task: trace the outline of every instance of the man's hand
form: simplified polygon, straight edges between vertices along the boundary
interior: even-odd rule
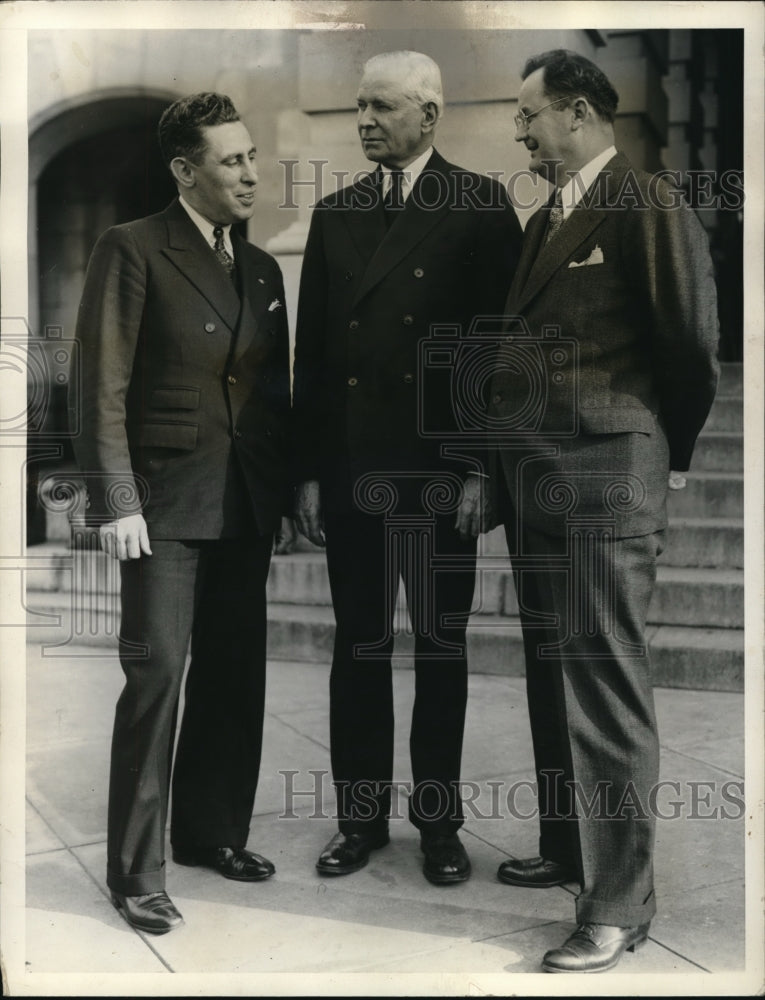
[[[679,472],[671,470],[669,474],[669,478],[668,485],[670,490],[679,490],[685,488],[687,481],[685,476]]]
[[[295,508],[295,513],[297,525],[300,532],[314,544],[321,547],[325,547],[325,539],[321,512],[320,489],[319,482],[311,479],[300,484],[296,491]]]
[[[275,532],[273,552],[276,554],[289,554],[294,550],[296,538],[296,531],[294,522],[291,518],[283,517],[279,529]]]
[[[477,537],[479,533],[489,531],[494,525],[494,518],[488,482],[484,477],[469,473],[463,487],[463,493],[455,524],[461,538],[465,541]]]
[[[140,558],[142,553],[148,555],[152,555],[146,522],[141,514],[134,514],[100,526],[100,540],[102,550],[109,555],[122,561]]]

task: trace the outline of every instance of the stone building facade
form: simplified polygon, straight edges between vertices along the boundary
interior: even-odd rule
[[[360,151],[355,126],[355,92],[363,62],[376,52],[407,47],[427,52],[441,65],[447,109],[437,135],[437,147],[450,160],[472,170],[519,178],[512,191],[522,222],[546,191],[526,175],[526,152],[512,137],[521,67],[528,55],[560,46],[577,50],[601,65],[620,93],[616,143],[639,167],[679,170],[710,234],[720,276],[724,359],[741,358],[741,212],[715,209],[701,172],[740,171],[742,159],[743,30],[460,30],[453,28],[312,31],[308,29],[30,31],[28,57],[29,167],[29,320],[33,337],[72,337],[88,256],[97,237],[107,226],[162,209],[175,193],[157,150],[154,128],[163,108],[176,97],[198,90],[217,90],[231,95],[258,148],[258,205],[246,236],[276,255],[284,271],[291,324],[293,328],[301,257],[314,200],[369,166]],[[55,427],[63,421],[62,392],[54,387],[47,421]],[[65,441],[60,459],[69,458]]]

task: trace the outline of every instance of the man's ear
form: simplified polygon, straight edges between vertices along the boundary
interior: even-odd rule
[[[193,187],[195,183],[195,179],[193,165],[184,157],[179,157],[174,158],[170,163],[170,170],[178,186],[185,189],[189,189]]]
[[[581,127],[591,111],[590,106],[586,99],[580,97],[573,101],[570,108],[573,115],[572,122],[572,129],[577,129]]]
[[[427,102],[423,107],[421,127],[423,134],[433,131],[438,121],[438,111],[435,102]]]

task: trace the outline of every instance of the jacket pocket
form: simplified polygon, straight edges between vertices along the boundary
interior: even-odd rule
[[[175,409],[190,410],[199,408],[200,389],[191,387],[158,387],[152,390],[150,400],[150,407],[160,409]]]
[[[141,426],[139,432],[139,446],[149,448],[162,448],[191,451],[197,447],[198,425],[187,423],[156,423],[146,423]]]

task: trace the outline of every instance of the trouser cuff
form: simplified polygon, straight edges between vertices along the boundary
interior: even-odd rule
[[[124,875],[107,870],[107,886],[112,890],[122,895],[141,895],[165,890],[165,865],[163,861],[162,866],[154,871]]]
[[[650,922],[656,912],[655,894],[653,890],[643,904],[632,905],[609,900],[602,900],[582,895],[576,899],[576,915],[578,923],[598,923],[623,927],[636,927]]]

